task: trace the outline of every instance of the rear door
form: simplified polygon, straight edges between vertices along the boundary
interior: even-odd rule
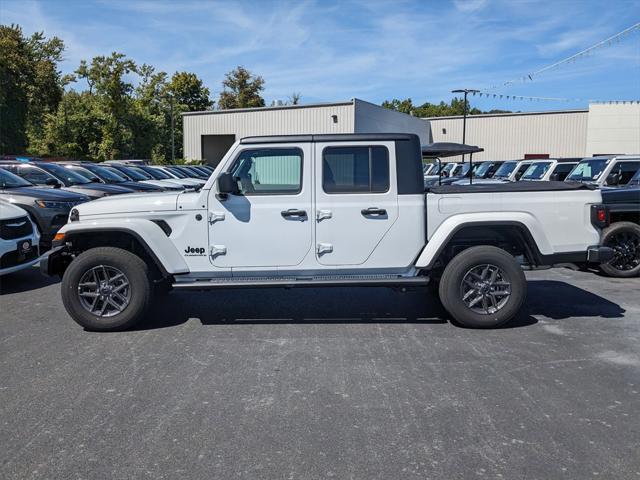
[[[394,141],[388,142],[324,143],[315,143],[315,191],[316,199],[314,217],[316,232],[316,256],[319,263],[325,265],[361,265],[368,259],[398,217],[397,183],[396,178]]]

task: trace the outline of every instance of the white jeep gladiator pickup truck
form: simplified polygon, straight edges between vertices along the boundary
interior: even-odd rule
[[[93,201],[73,208],[68,223],[57,233],[53,250],[42,258],[41,267],[45,273],[62,275],[62,300],[72,318],[87,329],[107,330],[127,328],[143,317],[155,292],[171,289],[209,289],[249,287],[380,286],[406,288],[437,284],[442,304],[455,321],[468,327],[495,327],[508,321],[518,312],[526,297],[526,282],[522,267],[552,266],[558,264],[609,261],[613,251],[600,246],[600,229],[606,226],[608,216],[599,191],[593,187],[556,182],[437,187],[425,194],[419,138],[409,134],[342,134],[257,137],[245,138],[235,143],[200,190],[123,195]]]

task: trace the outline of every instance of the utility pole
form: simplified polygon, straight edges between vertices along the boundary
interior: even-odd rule
[[[462,143],[465,144],[466,136],[466,127],[467,105],[467,95],[470,93],[479,93],[479,90],[473,89],[455,89],[450,93],[463,93],[464,95],[463,126]],[[470,154],[470,162],[469,167],[470,169],[469,171],[470,185],[472,182],[473,175],[472,170],[472,154]],[[463,155],[463,164],[464,162],[464,153]]]
[[[170,103],[171,130],[171,163],[175,165],[175,132],[174,109],[174,97],[172,93],[169,93]]]

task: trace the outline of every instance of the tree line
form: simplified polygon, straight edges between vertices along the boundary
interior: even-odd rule
[[[65,49],[64,41],[58,37],[46,38],[42,32],[26,36],[19,25],[0,25],[0,154],[46,156],[99,160],[141,158],[164,162],[172,160],[171,142],[172,128],[175,141],[175,158],[182,158],[182,113],[201,110],[265,107],[263,95],[265,80],[240,66],[225,75],[217,102],[213,100],[210,91],[196,74],[189,72],[176,72],[170,75],[145,63],[139,64],[122,53],[114,52],[107,56],[97,56],[89,61],[83,59],[72,74],[63,74],[59,68]],[[384,107],[421,117],[463,114],[464,100],[454,99],[450,103],[413,105],[411,99],[395,100],[382,102]],[[285,104],[299,104],[300,94],[295,92]],[[482,113],[474,107],[469,113]]]
[[[414,105],[410,98],[402,100],[395,99],[383,102],[382,106],[386,108],[418,117],[422,118],[448,116],[454,116],[463,115],[465,110],[465,103],[464,99],[455,97],[448,104],[442,101],[438,104],[434,104],[427,102],[421,105]],[[489,111],[483,111],[477,108],[470,106],[468,99],[466,103],[467,115],[474,115],[488,113],[511,113],[510,111],[494,109]]]

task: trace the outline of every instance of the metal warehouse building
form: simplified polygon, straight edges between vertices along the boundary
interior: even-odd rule
[[[481,146],[485,151],[474,155],[474,160],[499,160],[542,157],[584,157],[602,154],[640,154],[640,102],[614,104],[591,104],[588,110],[577,110],[496,114],[487,114],[467,116],[466,125],[466,143]],[[463,120],[462,116],[427,118],[423,120],[429,122],[433,141],[462,142]]]
[[[350,101],[334,103],[269,107],[229,110],[218,110],[187,113],[183,114],[184,149],[184,158],[194,160],[206,160],[208,164],[216,165],[230,147],[236,140],[247,136],[283,134],[369,133],[414,133],[420,136],[422,143],[429,143],[431,139],[427,122],[419,118],[389,110],[368,102],[356,99]]]
[[[389,110],[365,101],[354,99],[348,102],[196,112],[183,114],[184,134],[184,155],[186,159],[205,160],[215,166],[235,140],[248,136],[283,134],[368,133],[417,133],[423,144],[434,142],[462,142],[463,116],[426,118],[422,119]],[[495,160],[554,157],[584,157],[599,154],[640,154],[640,102],[615,104],[591,104],[588,110],[576,110],[473,115],[467,116],[466,143],[482,147],[485,151],[474,155],[474,160],[491,159]]]

